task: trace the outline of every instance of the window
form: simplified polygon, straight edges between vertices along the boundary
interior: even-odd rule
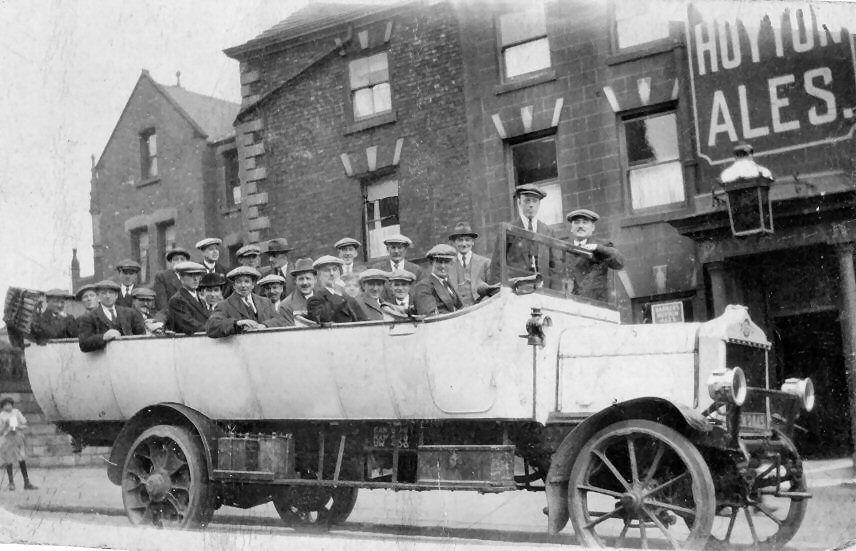
[[[551,67],[550,52],[546,29],[545,13],[543,5],[539,4],[538,8],[525,11],[512,12],[501,15],[498,20],[499,40],[504,79],[509,79]]]
[[[174,248],[176,244],[176,231],[174,223],[173,221],[157,225],[158,235],[158,264],[162,270],[166,268],[166,262],[165,258],[166,252]]]
[[[685,18],[686,3],[680,0],[614,0],[614,25],[615,43],[618,49],[630,48],[669,37],[670,26],[671,22],[683,22]]]
[[[349,65],[349,73],[354,119],[361,119],[391,111],[391,92],[389,80],[388,59],[387,52],[383,52],[351,61]]]
[[[141,168],[141,176],[144,181],[158,177],[157,146],[157,136],[154,129],[149,129],[140,134]]]
[[[677,323],[694,321],[693,306],[693,298],[685,294],[681,296],[674,296],[670,299],[666,296],[659,296],[653,301],[652,297],[633,301],[633,312],[634,322],[647,324],[656,323]]]
[[[241,191],[239,177],[239,171],[237,149],[233,149],[223,152],[224,180],[224,184],[226,192],[226,205],[229,207],[241,204]]]
[[[682,166],[679,154],[676,116],[674,112],[667,112],[630,119],[623,121],[630,193],[632,210],[636,210],[685,202],[685,196]]]
[[[239,264],[237,260],[237,251],[243,247],[243,243],[239,242],[228,246],[227,249],[228,258],[229,262],[229,266],[238,266]]]
[[[365,192],[365,208],[364,212],[366,227],[366,235],[368,246],[368,258],[384,257],[387,253],[383,240],[389,235],[400,233],[398,183],[395,179],[366,185]]]
[[[132,254],[134,258],[141,266],[141,271],[139,275],[140,283],[148,281],[149,267],[149,235],[147,229],[132,230],[131,237],[131,244]]]
[[[512,168],[515,186],[527,184],[534,184],[547,195],[541,202],[538,214],[538,219],[547,224],[555,224],[563,221],[562,190],[557,178],[558,174],[555,135],[545,137],[524,141],[511,145]]]

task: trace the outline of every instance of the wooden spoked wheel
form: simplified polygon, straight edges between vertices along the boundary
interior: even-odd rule
[[[168,425],[157,425],[146,430],[134,441],[124,463],[122,478],[122,494],[124,507],[130,521],[137,525],[152,525],[159,527],[192,528],[208,524],[213,514],[211,483],[208,479],[204,456],[199,439],[186,428]]]
[[[358,488],[354,487],[291,487],[283,489],[274,494],[273,503],[281,519],[286,525],[298,527],[303,526],[329,526],[345,522],[353,510],[357,499]]]
[[[783,435],[777,434],[783,446],[779,452],[760,450],[752,454],[752,478],[747,490],[736,491],[726,500],[720,500],[719,507],[708,547],[712,549],[739,549],[772,550],[779,549],[791,540],[799,528],[806,513],[808,499],[803,496],[807,490],[801,459],[792,441]]]
[[[639,419],[615,423],[598,432],[581,449],[570,474],[568,498],[570,519],[582,544],[591,547],[631,547],[677,549],[702,549],[708,540],[715,513],[715,495],[711,474],[701,454],[689,440],[675,430],[655,422]]]

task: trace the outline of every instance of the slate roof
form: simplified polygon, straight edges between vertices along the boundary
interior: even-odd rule
[[[385,4],[349,4],[333,2],[312,2],[296,11],[282,21],[268,29],[246,43],[223,50],[226,54],[232,57],[279,42],[296,38],[320,30],[338,25],[371,14],[384,11],[404,3],[400,1],[395,3]]]
[[[159,84],[158,86],[197,124],[208,137],[208,141],[216,142],[231,136],[235,133],[233,123],[240,108],[239,104],[189,91],[181,87],[175,86],[167,86]]]

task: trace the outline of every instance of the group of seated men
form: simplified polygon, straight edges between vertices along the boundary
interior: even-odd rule
[[[291,265],[287,254],[292,250],[284,238],[271,239],[265,244],[270,266],[260,267],[262,249],[255,244],[242,247],[236,254],[239,265],[228,271],[219,262],[221,239],[208,237],[195,244],[201,255],[201,263],[191,261],[188,251],[176,247],[165,254],[168,268],[156,274],[152,289],[136,285],[141,265],[128,259],[117,264],[119,282],[107,280],[80,288],[75,296],[87,310],[77,321],[63,313],[67,293],[57,289],[46,293],[46,309],[33,322],[31,334],[35,340],[78,337],[81,351],[102,350],[108,342],[121,335],[141,335],[168,332],[188,334],[206,332],[212,339],[265,328],[310,323],[318,324],[415,318],[455,312],[498,290],[498,272],[496,260],[472,252],[477,235],[468,223],[459,222],[448,237],[453,246],[442,242],[427,251],[428,271],[405,258],[412,241],[402,234],[388,235],[384,240],[389,257],[368,266],[356,260],[362,243],[347,236],[334,244],[337,256],[325,255],[316,259],[300,258]],[[562,261],[578,294],[594,293],[593,298],[604,299],[606,268],[621,269],[624,260],[612,244],[590,239],[598,214],[584,208],[568,213],[574,247],[591,253],[582,260]],[[519,186],[515,191],[519,217],[513,224],[531,232],[555,236],[537,217],[538,207],[545,194],[534,186]],[[510,274],[516,267],[523,272],[543,271],[539,263],[552,269],[558,264],[552,256],[540,261],[538,252],[523,249],[520,242],[505,242],[505,254]]]

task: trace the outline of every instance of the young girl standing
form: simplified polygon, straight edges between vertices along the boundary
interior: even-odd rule
[[[24,489],[29,490],[37,489],[29,480],[26,464],[26,441],[22,430],[26,428],[26,419],[20,411],[14,408],[14,400],[10,397],[2,397],[0,401],[0,465],[4,465],[9,479],[9,491],[15,490],[15,485],[13,479],[13,464],[18,463],[24,482]]]

